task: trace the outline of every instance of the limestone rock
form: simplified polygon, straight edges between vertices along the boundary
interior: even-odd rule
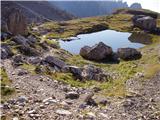
[[[86,46],[82,48],[81,47],[80,54],[80,55],[86,59],[98,61],[106,59],[110,59],[112,55],[113,51],[112,53],[112,48],[111,47],[106,45],[102,42],[99,42],[99,43],[92,47]]]
[[[145,30],[152,31],[156,29],[156,19],[149,16],[140,15],[136,15],[132,18],[133,24],[133,25],[140,28]]]
[[[56,66],[61,69],[66,65],[65,62],[53,56],[48,56],[45,58],[45,62],[49,63],[50,65],[54,67],[55,66]]]
[[[118,55],[121,59],[126,60],[134,60],[139,59],[143,56],[142,55],[140,52],[133,48],[119,48],[117,52]]]

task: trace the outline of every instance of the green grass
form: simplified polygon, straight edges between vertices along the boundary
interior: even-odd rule
[[[25,63],[20,67],[22,68],[29,71],[31,74],[35,74],[35,70],[36,66],[31,64],[27,64]]]
[[[94,86],[99,87],[104,90],[103,91],[103,95],[104,94],[108,96],[124,96],[128,94],[125,87],[125,82],[129,79],[134,77],[137,72],[143,72],[145,75],[144,79],[149,78],[151,78],[156,72],[160,70],[159,67],[158,53],[159,49],[158,49],[160,42],[160,37],[155,35],[151,34],[153,43],[152,45],[148,45],[143,48],[139,49],[143,54],[142,58],[138,60],[132,61],[122,61],[118,64],[100,63],[87,60],[83,59],[80,55],[74,55],[65,60],[68,64],[75,65],[81,67],[87,64],[92,64],[103,69],[107,72],[113,73],[113,71],[116,75],[116,78],[107,82],[99,82],[92,80],[84,82],[77,80],[72,76],[72,74],[61,73],[55,72],[57,73],[51,73],[50,76],[55,79],[66,83],[76,87],[92,87]],[[50,37],[58,39],[56,38],[64,38],[68,37],[75,36],[79,33],[89,33],[92,31],[92,27],[95,25],[101,24],[105,24],[108,29],[110,29],[123,32],[133,32],[132,27],[132,23],[131,21],[132,15],[126,14],[115,14],[117,15],[105,16],[95,17],[76,19],[77,20],[72,20],[61,23],[55,22],[51,22],[44,24],[38,27],[51,31],[45,36]],[[160,19],[157,20],[158,26],[160,26]],[[63,32],[59,32],[59,31],[63,29]],[[137,29],[138,31],[141,29]]]
[[[11,94],[12,95],[15,91],[15,89],[10,87],[11,83],[11,80],[9,79],[7,74],[4,68],[1,68],[1,82],[0,80],[1,86],[1,98],[2,96],[1,102],[9,98]]]
[[[131,31],[131,19],[132,15],[120,14],[116,14],[118,15],[106,16],[95,17],[85,18],[77,19],[64,22],[61,24],[58,22],[50,22],[43,24],[37,27],[40,29],[42,29],[46,31],[50,31],[46,34],[46,38],[48,38],[50,37],[54,39],[62,38],[66,38],[75,36],[81,33],[89,33],[93,32],[100,31],[102,28],[101,29],[97,28],[95,28],[93,27],[97,25],[101,25],[105,28],[103,29],[111,29],[119,31]],[[39,33],[37,32],[33,34],[39,35]]]

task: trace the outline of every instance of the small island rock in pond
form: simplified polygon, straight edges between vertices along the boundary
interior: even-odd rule
[[[99,43],[92,47],[86,46],[85,45],[82,49],[81,47],[80,54],[80,55],[86,59],[91,60],[100,61],[106,59],[110,59],[113,53],[112,49],[111,47],[104,44],[103,42],[99,42]]]
[[[139,59],[143,56],[142,55],[140,52],[133,48],[119,48],[117,52],[117,53],[120,59],[121,58],[123,60],[134,60]]]

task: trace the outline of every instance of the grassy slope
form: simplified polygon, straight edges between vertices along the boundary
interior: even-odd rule
[[[4,100],[8,99],[8,97],[11,97],[9,96],[13,94],[15,90],[9,86],[11,85],[11,80],[9,79],[7,74],[4,68],[0,68],[1,72],[0,70],[1,76],[1,81],[0,79],[1,89],[1,95],[2,99],[1,97],[1,102]]]
[[[57,73],[50,74],[53,78],[70,84],[73,86],[84,87],[92,86],[92,87],[96,85],[103,89],[103,93],[105,93],[105,95],[114,96],[123,96],[127,94],[125,88],[125,84],[126,80],[127,80],[134,77],[137,72],[143,72],[145,75],[144,79],[152,77],[156,72],[160,70],[159,60],[158,56],[159,56],[160,47],[159,49],[160,41],[160,37],[152,34],[154,43],[145,47],[140,49],[143,55],[141,59],[139,60],[125,62],[127,61],[121,61],[120,64],[112,64],[98,63],[90,61],[84,59],[80,56],[79,55],[75,55],[67,60],[68,63],[73,65],[82,66],[88,64],[92,64],[96,66],[100,67],[106,70],[107,71],[116,73],[119,76],[113,80],[107,82],[101,83],[94,81],[88,81],[84,83],[80,82],[81,81],[74,80],[73,76],[71,74]],[[93,26],[93,24],[99,24],[103,23],[107,25],[108,29],[112,29],[117,31],[128,32],[133,32],[132,27],[131,19],[132,15],[126,14],[115,14],[117,15],[86,18],[68,21],[63,23],[63,25],[55,22],[43,24],[44,25],[39,26],[40,29],[46,29],[51,32],[47,35],[47,36],[55,38],[64,38],[77,35],[79,32],[89,28]],[[63,28],[64,32],[61,33],[57,32],[55,32],[62,28]],[[160,18],[156,21],[158,22],[158,26],[160,27]]]
[[[102,25],[106,26],[106,29],[113,29],[119,31],[130,31],[132,30],[131,23],[131,19],[132,15],[124,14],[116,14],[118,15],[108,16],[103,16],[97,17],[85,18],[73,20],[61,23],[56,22],[52,22],[46,23],[42,25],[38,26],[39,30],[49,31],[46,35],[46,37],[51,37],[56,39],[57,38],[64,38],[76,36],[78,34],[83,32],[84,33],[88,33],[93,32],[89,29],[92,29],[94,31],[100,31],[97,29],[93,29],[91,28],[95,25],[99,25],[104,24]],[[39,33],[37,32],[34,33],[37,35],[39,35]],[[62,31],[63,29],[63,33]]]

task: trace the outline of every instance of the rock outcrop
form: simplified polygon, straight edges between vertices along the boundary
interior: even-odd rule
[[[111,57],[113,53],[113,52],[111,47],[106,45],[102,42],[99,43],[92,47],[86,46],[85,45],[82,49],[81,47],[80,54],[81,56],[85,58],[85,59],[98,61],[106,59],[107,60],[108,58],[108,61]]]
[[[119,48],[117,52],[118,55],[121,59],[126,60],[134,60],[139,59],[143,56],[142,55],[140,52],[133,48]]]
[[[19,45],[19,48],[21,52],[22,53],[26,55],[33,56],[37,55],[40,53],[33,47],[35,47],[33,43],[35,43],[30,39],[28,39],[20,35],[18,35],[14,37],[13,36],[12,41],[13,41]]]
[[[132,18],[133,24],[135,27],[138,27],[144,30],[152,31],[156,29],[156,19],[153,18],[149,16],[140,15],[136,15]]]
[[[26,35],[27,33],[27,22],[25,17],[19,9],[12,9],[8,15],[7,22],[8,30],[14,35],[18,35],[18,34],[22,35]]]

